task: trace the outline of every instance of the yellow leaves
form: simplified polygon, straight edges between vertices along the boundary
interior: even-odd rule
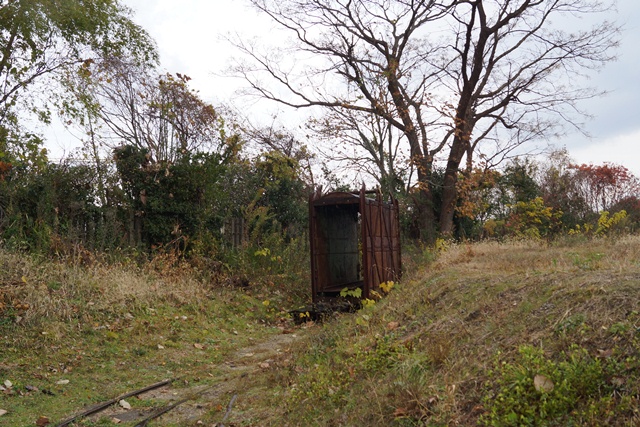
[[[368,325],[371,318],[369,315],[364,314],[362,315],[357,317],[356,320],[356,324],[363,327]]]
[[[374,300],[380,300],[382,297],[382,295],[376,291],[375,290],[371,290],[370,293]]]
[[[536,198],[528,201],[521,201],[513,205],[510,205],[511,213],[506,224],[507,228],[511,230],[518,236],[537,239],[551,232],[560,222],[562,211],[553,209],[552,207],[545,206],[544,201],[540,196]]]
[[[340,295],[342,297],[351,297],[360,298],[362,295],[362,289],[360,288],[350,289],[346,287],[341,290]]]
[[[385,293],[383,294],[387,294],[394,288],[395,284],[393,281],[388,281],[386,282],[380,283],[380,289]]]
[[[366,298],[361,301],[363,309],[364,308],[366,308],[374,306],[376,304],[376,300]]]
[[[610,216],[610,212],[606,211],[601,212],[597,222],[597,226],[591,223],[577,224],[574,228],[569,230],[568,235],[588,235],[603,236],[608,234],[620,226],[627,217],[627,213],[624,209]]]
[[[489,196],[499,177],[500,173],[496,171],[477,168],[468,174],[460,174],[455,187],[459,197],[459,202],[456,211],[459,216],[474,219],[481,213],[487,210],[489,206]]]
[[[264,248],[262,249],[257,250],[254,252],[254,256],[259,256],[266,257],[270,255],[271,253],[269,248]]]
[[[607,234],[608,231],[617,225],[627,217],[627,214],[625,210],[622,210],[609,217],[609,211],[603,211],[600,216],[598,220],[598,225],[595,234],[600,235]]]

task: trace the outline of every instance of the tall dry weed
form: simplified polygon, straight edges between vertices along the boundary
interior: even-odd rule
[[[89,265],[63,263],[47,260],[42,260],[0,250],[0,265],[2,269],[0,276],[0,317],[24,324],[32,324],[43,321],[66,321],[88,313],[120,313],[153,306],[159,302],[168,301],[177,304],[195,304],[207,298],[210,286],[202,283],[184,264],[178,268],[172,264],[165,267],[161,261],[153,261],[140,268],[132,264],[106,264],[95,261]],[[162,264],[163,268],[158,268],[158,264]]]

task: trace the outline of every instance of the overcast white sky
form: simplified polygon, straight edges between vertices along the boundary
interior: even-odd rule
[[[135,20],[146,29],[156,41],[160,51],[162,68],[170,72],[178,72],[192,76],[191,86],[199,90],[203,99],[215,105],[230,100],[235,90],[241,86],[242,82],[221,75],[234,55],[233,47],[223,38],[226,34],[237,33],[247,38],[277,38],[277,32],[266,17],[260,15],[248,5],[246,0],[122,0],[135,11]],[[625,25],[618,61],[610,64],[589,83],[594,86],[611,92],[608,96],[582,104],[595,117],[587,123],[587,130],[594,138],[588,139],[577,133],[554,143],[560,147],[566,146],[574,159],[581,163],[594,163],[611,162],[623,164],[640,177],[640,60],[638,49],[640,42],[640,0],[618,0],[618,20]],[[288,111],[270,103],[259,108],[281,109],[286,115]]]

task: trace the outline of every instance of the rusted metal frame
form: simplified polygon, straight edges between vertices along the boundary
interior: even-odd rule
[[[318,295],[323,289],[320,285],[320,254],[318,253],[320,241],[318,235],[318,209],[323,206],[336,206],[358,204],[360,215],[360,238],[362,246],[362,273],[363,295],[366,299],[378,284],[386,280],[399,278],[401,273],[399,240],[396,235],[399,231],[399,209],[397,200],[391,197],[388,204],[384,203],[381,193],[376,190],[367,191],[364,185],[359,192],[339,193],[330,193],[324,196],[319,193],[310,196],[309,214],[310,218],[310,228],[309,243],[311,247],[312,286],[314,302],[319,299]],[[367,198],[366,194],[377,194],[376,199]],[[376,213],[380,218],[372,218]],[[397,248],[398,254],[394,253]]]
[[[379,214],[377,201],[373,201],[369,201],[368,206],[368,212],[369,222],[371,226],[369,229],[369,238],[371,242],[371,251],[370,255],[372,263],[371,267],[372,273],[371,290],[376,290],[376,285],[380,280],[380,266],[378,261],[377,252],[376,238],[378,234],[376,228],[378,225],[375,215]]]
[[[389,215],[385,220],[385,227],[388,225],[387,233],[389,241],[390,258],[391,258],[393,276],[393,280],[398,280],[401,275],[401,247],[399,239],[399,210],[398,201],[394,198],[390,196]],[[393,233],[394,229],[394,225],[397,233]],[[396,252],[396,246],[397,248],[397,255]],[[388,224],[386,220],[386,219],[388,219]]]
[[[364,184],[360,192],[360,210],[362,251],[363,277],[363,296],[368,299],[370,295],[369,295],[371,284],[369,260],[369,250],[367,242],[367,232],[368,224],[366,210],[365,188]]]
[[[312,193],[309,198],[309,226],[310,230],[309,235],[309,239],[311,258],[310,256],[312,281],[312,301],[317,303],[317,298],[318,288],[317,263],[316,259],[317,255],[316,228],[317,228],[316,223],[315,209],[314,202],[316,198]]]
[[[396,233],[394,233],[394,239],[396,239],[395,245],[398,249],[397,259],[393,266],[394,270],[394,274],[397,280],[402,279],[402,244],[400,241],[400,205],[397,198],[392,198],[393,205],[394,211],[394,215],[393,222],[395,223],[390,225],[393,230],[394,224],[396,229]]]
[[[368,261],[368,269],[370,274],[368,286],[368,291],[365,297],[369,298],[372,290],[375,290],[376,285],[375,282],[381,278],[379,268],[376,257],[375,227],[374,220],[372,217],[372,212],[375,206],[375,200],[368,203],[365,199],[363,203],[367,211],[364,220],[367,224],[367,228],[370,245],[370,249],[367,254]]]
[[[390,258],[391,267],[386,269],[385,269],[383,265],[384,277],[385,281],[388,281],[388,271],[395,272],[395,266],[393,254],[393,241],[389,223],[391,220],[392,209],[389,206],[381,204],[382,213],[388,212],[388,215],[384,215],[381,219],[381,223],[384,227],[388,253],[388,257]],[[382,258],[387,258],[386,253]]]
[[[379,195],[378,202],[378,211],[380,228],[379,232],[380,236],[380,240],[381,262],[382,262],[381,269],[381,274],[379,278],[380,282],[378,284],[386,280],[386,256],[384,248],[385,244],[385,238],[388,240],[390,236],[387,234],[385,235],[386,226],[385,207],[381,195]]]
[[[127,393],[105,402],[101,403],[94,407],[57,424],[56,427],[66,427],[78,419],[90,416],[102,411],[120,401],[129,397],[136,396],[172,383],[176,379],[172,379],[159,382],[138,390]]]

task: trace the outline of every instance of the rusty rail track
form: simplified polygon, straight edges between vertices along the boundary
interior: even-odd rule
[[[130,397],[139,395],[144,393],[170,384],[176,381],[176,379],[172,379],[159,382],[143,388],[122,395],[94,406],[84,411],[57,424],[56,427],[67,427],[72,423],[82,418],[90,416],[98,413],[117,403],[121,400]],[[210,386],[186,398],[181,399],[173,403],[169,404],[154,411],[149,415],[139,421],[134,427],[147,427],[148,423],[153,420],[172,410],[178,406],[190,400],[194,400],[215,386]],[[231,400],[228,406],[227,411],[222,421],[224,423],[230,414],[237,395],[234,395]]]
[[[82,418],[90,416],[100,412],[115,404],[121,400],[130,397],[139,395],[144,393],[167,385],[173,383],[177,379],[171,379],[169,380],[165,380],[131,392],[119,396],[115,398],[97,405],[72,417],[62,421],[55,426],[58,427],[67,427],[72,423]]]
[[[170,411],[176,407],[192,399],[193,398],[185,398],[165,406],[155,411],[148,416],[138,422],[134,427],[146,427],[149,421],[153,420]]]

